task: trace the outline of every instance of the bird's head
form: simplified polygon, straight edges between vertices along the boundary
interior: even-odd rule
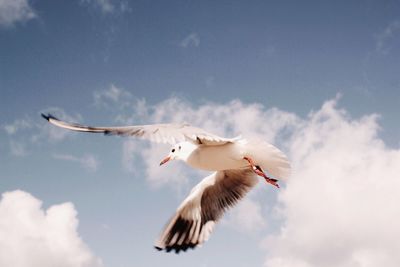
[[[187,142],[176,143],[171,149],[170,152],[167,157],[163,159],[160,163],[160,166],[168,162],[169,161],[177,159],[180,160],[184,160],[184,162],[195,148],[195,145],[192,144]]]

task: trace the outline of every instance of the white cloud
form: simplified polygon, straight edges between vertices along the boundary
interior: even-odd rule
[[[14,25],[18,22],[25,22],[36,17],[36,15],[34,11],[30,5],[28,0],[0,0],[0,27],[9,27]]]
[[[278,214],[282,226],[277,232],[268,236],[264,244],[268,254],[265,265],[269,267],[299,266],[316,267],[344,266],[342,267],[396,266],[400,259],[396,251],[400,251],[400,232],[397,228],[400,223],[400,195],[398,191],[400,187],[400,149],[389,149],[378,136],[379,131],[378,116],[373,114],[354,119],[345,110],[336,107],[339,97],[326,102],[319,110],[312,112],[305,118],[274,108],[266,108],[259,104],[246,104],[236,100],[225,104],[207,103],[196,106],[176,98],[171,98],[155,105],[145,105],[146,122],[187,122],[223,136],[234,136],[241,133],[246,137],[254,136],[276,144],[287,152],[293,164],[293,173],[291,179],[279,192],[279,201],[277,205],[268,209],[276,210],[277,214],[266,214],[256,196],[241,206],[236,207],[228,221],[230,225],[248,225],[248,231],[267,226],[269,220],[275,220]],[[148,170],[146,175],[150,184],[175,186],[187,184],[189,177],[203,177],[176,164],[171,170],[156,167],[159,161],[169,148],[156,145],[140,149],[139,154]],[[245,212],[251,213],[249,221],[243,221]]]
[[[88,267],[103,266],[101,260],[93,255],[89,248],[82,240],[77,232],[78,223],[77,214],[72,203],[65,203],[51,206],[46,211],[41,208],[42,202],[26,192],[18,190],[4,193],[0,202],[0,266],[27,267],[33,266],[50,267],[56,266],[65,267]]]
[[[224,221],[225,224],[232,227],[238,231],[243,232],[249,233],[253,233],[257,232],[266,227],[267,223],[265,218],[263,217],[262,208],[259,202],[249,197],[247,197],[240,201],[237,206],[233,209],[229,215]]]
[[[385,55],[389,53],[392,47],[387,44],[392,41],[395,36],[396,33],[400,32],[400,21],[396,20],[387,25],[387,26],[383,31],[376,35],[376,51],[380,53]]]
[[[81,157],[73,156],[74,155],[60,154],[56,154],[52,156],[56,159],[80,163],[84,168],[92,172],[98,171],[97,170],[99,165],[99,161],[96,158],[96,157],[90,154],[87,154]]]
[[[397,266],[400,261],[399,229],[400,221],[400,190],[400,150],[387,148],[378,135],[379,126],[377,122],[378,116],[374,114],[355,119],[351,118],[347,112],[336,107],[337,100],[332,100],[325,103],[321,109],[311,113],[306,119],[299,121],[293,134],[289,141],[290,156],[293,163],[293,174],[285,189],[281,191],[279,198],[279,212],[284,222],[279,232],[266,238],[265,244],[268,254],[265,267],[320,267],[342,266],[340,267]]]
[[[179,45],[184,48],[187,48],[191,46],[196,47],[198,47],[200,44],[200,38],[198,34],[196,33],[191,33],[182,40]]]

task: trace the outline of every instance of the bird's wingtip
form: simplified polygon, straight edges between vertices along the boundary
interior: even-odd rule
[[[50,117],[49,115],[51,114],[47,114],[47,115],[43,113],[41,113],[41,116],[48,121],[49,121]]]
[[[50,121],[50,119],[53,119],[58,120],[58,119],[49,113],[47,114],[41,113],[41,116],[48,121]]]
[[[177,254],[179,254],[181,251],[186,252],[188,248],[193,249],[198,245],[201,247],[201,245],[192,243],[188,244],[180,245],[174,246],[167,246],[165,247],[161,245],[155,245],[154,248],[159,251],[164,251],[168,253],[169,253],[172,251],[173,251]]]
[[[154,246],[155,249],[159,251],[162,251],[163,249],[163,248],[158,246]]]

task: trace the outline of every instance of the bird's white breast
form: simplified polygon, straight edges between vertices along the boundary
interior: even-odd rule
[[[217,171],[231,169],[237,169],[247,167],[248,165],[244,159],[243,161],[243,148],[241,144],[235,143],[226,143],[228,144],[213,146],[198,146],[189,156],[186,161],[189,165],[195,168],[212,171]]]

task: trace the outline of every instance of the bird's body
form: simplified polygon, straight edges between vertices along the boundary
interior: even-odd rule
[[[209,171],[216,171],[242,169],[249,168],[249,163],[243,158],[250,157],[263,169],[273,172],[272,176],[284,178],[288,175],[281,172],[285,170],[273,168],[277,160],[285,161],[285,156],[277,149],[268,143],[261,140],[253,140],[249,141],[245,139],[238,139],[234,142],[216,146],[208,146],[192,144],[191,142],[183,142],[177,145],[182,147],[181,148],[184,155],[181,159],[190,166],[194,168]]]
[[[232,169],[239,169],[243,168],[248,167],[248,163],[243,159],[244,150],[243,145],[237,142],[233,143],[227,143],[219,146],[215,146],[193,145],[186,141],[183,145],[188,147],[195,146],[191,153],[187,157],[185,162],[191,167],[203,170],[212,171],[216,171]]]
[[[184,124],[167,124],[139,125],[119,127],[95,127],[63,122],[50,115],[41,115],[50,122],[57,126],[75,131],[101,133],[112,135],[136,136],[158,142],[170,143],[174,145],[170,153],[159,165],[178,158],[194,168],[213,172],[193,188],[188,196],[178,208],[176,212],[167,225],[155,245],[157,249],[169,251],[173,250],[177,252],[200,245],[207,240],[215,224],[227,209],[231,207],[247,193],[258,182],[257,175],[264,177],[267,182],[277,187],[277,181],[287,179],[290,171],[290,165],[285,155],[278,149],[265,141],[252,139],[248,140],[240,137],[232,138],[224,138],[207,132],[201,129]]]

